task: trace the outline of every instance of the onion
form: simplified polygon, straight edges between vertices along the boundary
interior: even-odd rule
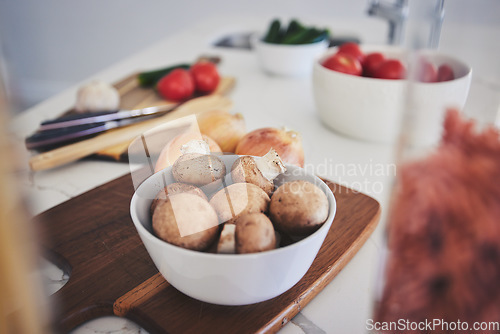
[[[210,110],[197,115],[198,125],[201,133],[211,137],[219,145],[223,152],[234,152],[237,145],[246,132],[245,122],[243,116],[238,113],[234,115],[226,111],[220,110]]]
[[[207,141],[211,153],[218,152],[222,152],[218,144],[211,138],[205,135],[201,135],[195,131],[190,131],[181,134],[175,137],[170,141],[167,144],[162,150],[156,163],[155,168],[155,173],[167,167],[172,165],[182,154],[181,149],[182,146],[193,140],[203,140]]]
[[[300,134],[294,131],[284,128],[280,129],[276,128],[262,128],[253,131],[244,136],[238,144],[235,153],[239,155],[243,155],[264,156],[272,148],[274,148],[284,162],[295,165],[300,167],[304,167],[304,153]]]

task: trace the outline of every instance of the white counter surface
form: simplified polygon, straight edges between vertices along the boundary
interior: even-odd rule
[[[299,79],[272,77],[262,72],[253,53],[249,51],[209,47],[214,38],[227,32],[255,30],[262,22],[253,20],[233,20],[229,22],[208,21],[195,26],[191,29],[174,35],[149,48],[110,67],[92,77],[113,82],[133,72],[196,59],[201,54],[207,53],[221,56],[220,73],[237,78],[237,84],[230,97],[234,103],[233,111],[244,114],[248,130],[266,126],[287,126],[302,133],[306,159],[306,165],[318,175],[359,190],[378,200],[382,206],[382,222],[358,253],[336,278],[290,322],[282,329],[281,333],[339,333],[352,334],[365,332],[365,323],[371,316],[378,262],[381,255],[383,223],[387,207],[387,199],[395,172],[390,145],[375,144],[358,141],[340,135],[326,128],[319,120],[315,111],[310,78]],[[26,170],[23,179],[23,187],[29,197],[33,215],[37,214],[106,182],[110,181],[130,171],[128,164],[86,160],[76,162],[50,170],[32,174]],[[20,114],[12,123],[13,134],[21,140],[33,132],[41,121],[54,117],[73,106],[78,85]],[[76,329],[73,333],[145,333],[138,326],[126,320],[113,317],[106,317],[86,324]],[[377,24],[364,35],[360,35],[363,41],[381,42],[385,40],[385,26]],[[481,81],[474,78],[471,92],[479,96],[476,101],[483,101],[482,94],[492,94],[482,89],[489,85],[491,92],[498,92],[498,83],[491,84],[491,80],[480,87]],[[339,23],[338,31],[347,31],[351,25]],[[51,271],[50,276],[56,281],[61,275]]]

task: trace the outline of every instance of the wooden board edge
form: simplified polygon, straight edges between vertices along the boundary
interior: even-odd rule
[[[352,259],[358,252],[366,242],[378,225],[381,215],[381,207],[379,202],[371,197],[363,194],[364,195],[375,201],[378,207],[377,211],[358,238],[353,242],[339,262],[334,266],[327,268],[318,279],[315,285],[310,289],[305,291],[297,297],[293,304],[286,308],[280,313],[270,322],[261,328],[257,333],[274,333],[278,331],[282,328],[294,317],[331,282]]]
[[[131,309],[152,297],[156,294],[164,289],[170,285],[159,272],[142,283],[132,290],[120,297],[114,302],[113,307],[113,312],[116,316],[125,317]]]

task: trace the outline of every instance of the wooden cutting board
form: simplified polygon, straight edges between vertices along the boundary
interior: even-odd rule
[[[138,73],[134,73],[113,84],[120,96],[120,109],[125,110],[130,110],[144,108],[153,106],[172,105],[178,104],[175,102],[166,100],[159,96],[157,92],[152,88],[144,88],[140,86],[137,77]],[[125,141],[123,143],[103,149],[88,157],[89,159],[112,160],[124,162],[128,162],[128,147],[131,141]],[[227,95],[233,88],[235,84],[235,78],[231,77],[222,77],[218,86],[212,94]],[[202,60],[209,61],[217,65],[221,62],[220,57],[211,55],[203,55],[197,58],[197,62]],[[75,113],[75,109],[71,109],[63,115]],[[196,98],[197,96],[192,97]]]
[[[159,96],[157,92],[152,88],[143,88],[138,85],[137,74],[132,74],[119,81],[113,85],[118,91],[120,95],[120,109],[129,110],[144,108],[153,106],[172,105],[177,104],[176,102],[168,101]],[[128,147],[131,142],[127,141],[120,144],[99,151],[95,154],[89,157],[95,159],[113,160],[117,161],[126,162],[128,161]],[[235,79],[232,77],[222,77],[218,87],[212,94],[226,95],[231,91],[235,84]],[[63,114],[66,115],[76,112],[73,109]]]
[[[55,167],[82,158],[128,162],[128,148],[132,141],[136,138],[138,129],[140,133],[176,118],[198,113],[214,108],[225,110],[230,108],[230,100],[221,98],[230,93],[235,86],[236,80],[232,77],[222,77],[215,91],[207,96],[196,94],[183,104],[163,99],[153,88],[146,88],[139,86],[136,72],[113,84],[120,96],[120,109],[129,110],[145,108],[155,106],[171,106],[177,108],[162,116],[109,131],[95,137],[89,138],[57,148],[32,156],[29,163],[32,170],[41,170]],[[77,113],[73,108],[63,113],[60,117]],[[218,60],[212,57],[206,59]]]
[[[164,280],[152,262],[136,231],[129,214],[129,204],[134,191],[131,175],[126,175],[61,204],[37,216],[39,222],[42,247],[47,250],[47,257],[70,274],[70,280],[52,296],[54,328],[57,332],[67,332],[86,321],[102,316],[113,314],[131,319],[151,333],[265,333],[277,331],[293,317],[337,275],[362,246],[377,225],[380,214],[380,204],[372,198],[339,185],[326,181],[335,195],[337,202],[337,214],[322,247],[308,272],[294,287],[276,298],[256,304],[243,306],[219,306],[198,301],[181,293]]]

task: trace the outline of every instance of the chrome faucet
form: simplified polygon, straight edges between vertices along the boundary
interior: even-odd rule
[[[398,45],[402,44],[403,40],[405,24],[407,20],[409,12],[408,0],[397,0],[393,3],[387,2],[382,2],[379,0],[370,0],[368,11],[369,15],[383,18],[387,20],[389,24],[388,44]],[[426,14],[426,18],[427,22],[430,22],[430,33],[427,44],[427,48],[437,48],[439,43],[441,29],[444,18],[445,9],[444,8],[444,0],[436,0],[436,7],[429,10]],[[427,6],[428,1],[425,3],[416,3],[416,5]]]
[[[408,0],[396,0],[396,3],[381,2],[378,0],[370,0],[370,4],[368,10],[369,15],[383,18],[387,20],[389,24],[389,31],[388,40],[389,44],[398,45],[402,43],[403,39],[403,34],[405,22],[407,18],[409,10],[408,5]]]
[[[440,38],[442,24],[444,19],[445,12],[444,5],[444,0],[438,0],[435,11],[434,16],[432,19],[431,28],[428,45],[429,49],[430,48],[436,49],[438,47]]]

